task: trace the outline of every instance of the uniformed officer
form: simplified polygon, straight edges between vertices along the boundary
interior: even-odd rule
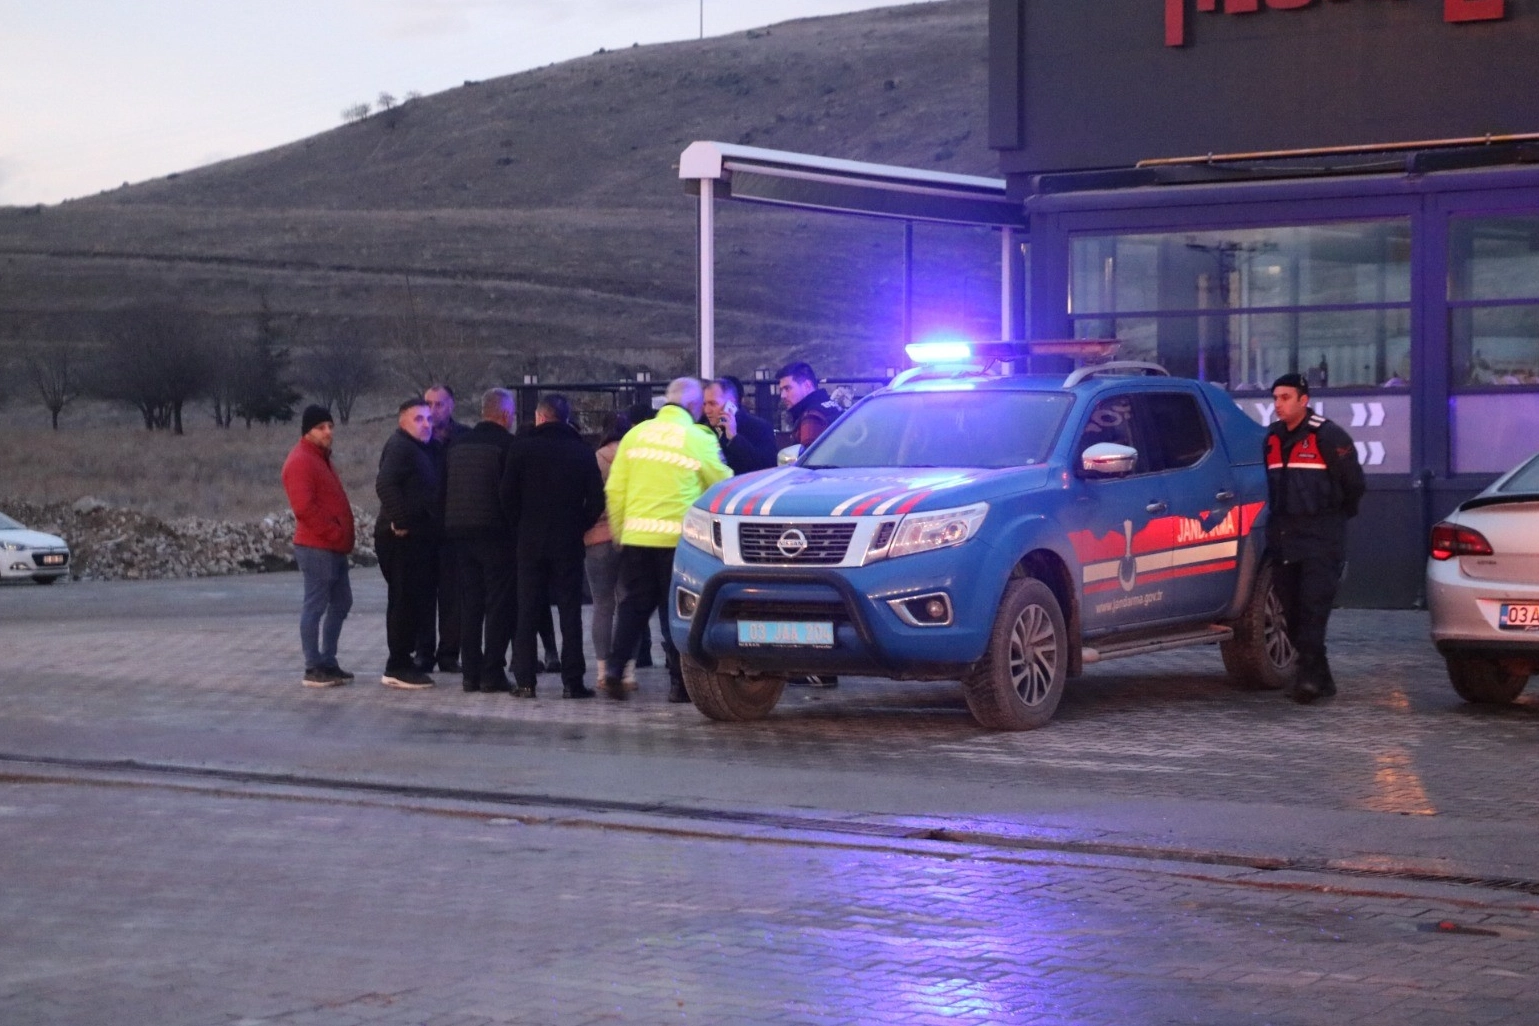
[[[1354,442],[1343,428],[1309,409],[1309,383],[1297,373],[1279,376],[1272,388],[1276,417],[1264,440],[1270,510],[1267,531],[1268,553],[1274,568],[1274,580],[1298,657],[1298,673],[1289,697],[1302,704],[1334,695],[1337,689],[1326,658],[1327,623],[1345,565],[1346,522],[1356,514],[1366,485]]]

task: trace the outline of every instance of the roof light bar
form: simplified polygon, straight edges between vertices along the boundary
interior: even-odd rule
[[[909,360],[917,364],[943,364],[971,362],[975,357],[974,347],[969,343],[957,341],[913,342],[905,346],[905,352]]]

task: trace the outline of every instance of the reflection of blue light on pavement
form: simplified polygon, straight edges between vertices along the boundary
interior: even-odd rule
[[[916,364],[928,364],[969,361],[973,355],[973,349],[969,343],[956,341],[933,341],[927,342],[910,343],[905,348],[906,356]]]

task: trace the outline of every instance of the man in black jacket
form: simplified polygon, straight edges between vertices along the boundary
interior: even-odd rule
[[[1365,489],[1365,480],[1353,440],[1343,428],[1310,410],[1308,381],[1300,374],[1286,374],[1276,380],[1272,389],[1277,419],[1269,428],[1264,442],[1269,498],[1267,545],[1276,587],[1298,655],[1297,677],[1289,696],[1301,703],[1336,694],[1336,685],[1326,658],[1327,624],[1344,567],[1347,520],[1356,515]]]
[[[786,365],[777,372],[778,390],[791,424],[791,430],[788,443],[807,447],[842,414],[843,408],[833,401],[827,392],[819,387],[814,370],[808,363],[798,361]]]
[[[704,394],[704,420],[718,437],[725,463],[737,475],[775,467],[777,453],[773,429],[770,423],[740,408],[742,391],[741,381],[733,377],[725,376],[707,384]]]
[[[503,480],[502,498],[516,534],[517,600],[518,611],[513,650],[513,668],[517,697],[535,697],[536,638],[541,609],[550,601],[556,605],[559,619],[563,698],[589,698],[595,693],[583,684],[586,668],[582,650],[581,591],[585,560],[584,533],[596,523],[604,508],[604,488],[595,453],[570,423],[570,405],[563,395],[551,394],[541,399],[535,411],[535,428],[514,438]]]
[[[401,403],[398,414],[398,429],[390,435],[382,452],[375,485],[380,504],[375,533],[375,545],[381,571],[387,582],[387,662],[382,684],[399,689],[433,688],[433,679],[414,665],[413,656],[424,625],[433,615],[434,584],[437,576],[436,554],[441,525],[439,521],[440,485],[436,464],[428,444],[432,429],[429,405],[420,396]]]
[[[435,559],[437,570],[433,583],[433,601],[437,617],[429,616],[421,629],[416,656],[417,668],[430,673],[435,663],[444,672],[459,673],[460,621],[457,546],[453,540],[446,537],[436,541]],[[432,429],[430,445],[441,481],[445,473],[447,445],[471,429],[454,419],[455,399],[452,389],[445,383],[437,383],[424,390],[423,397],[430,410]]]
[[[444,535],[458,557],[460,659],[463,689],[468,692],[506,692],[511,690],[504,669],[504,657],[511,638],[516,613],[514,539],[510,522],[501,504],[501,484],[513,438],[509,431],[514,422],[515,404],[513,393],[496,387],[482,395],[480,423],[451,440],[445,452]],[[445,598],[440,591],[440,610]]]

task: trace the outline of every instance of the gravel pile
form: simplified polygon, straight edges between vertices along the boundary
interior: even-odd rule
[[[246,523],[192,518],[166,521],[138,511],[114,507],[87,497],[76,502],[42,505],[0,500],[0,510],[32,529],[64,537],[71,550],[71,576],[77,579],[98,580],[181,578],[296,569],[293,553],[294,516],[289,510]],[[352,559],[354,565],[375,566],[372,538],[374,515],[354,507],[358,541]]]

